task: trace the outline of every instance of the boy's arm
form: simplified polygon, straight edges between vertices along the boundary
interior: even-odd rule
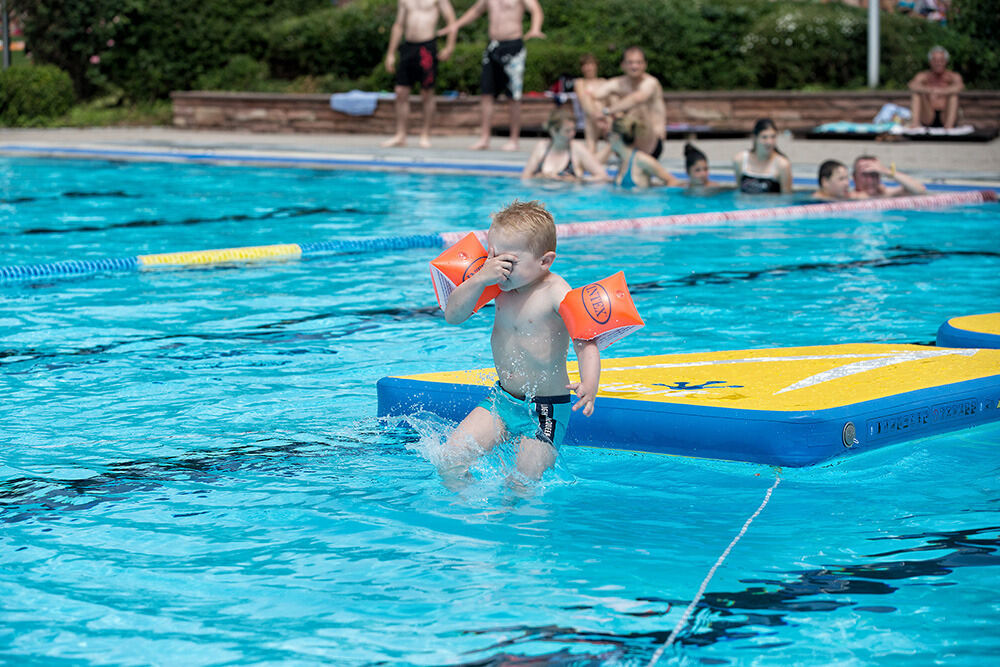
[[[578,400],[571,410],[576,411],[582,408],[584,416],[590,417],[594,410],[594,404],[599,386],[600,368],[600,352],[594,341],[573,339],[573,345],[578,361],[580,381],[571,383],[566,387],[576,392]]]
[[[385,64],[386,70],[390,73],[395,72],[395,65],[396,53],[402,39],[405,20],[406,9],[404,0],[399,0],[397,14],[395,21],[391,29],[389,43],[385,59]]]
[[[457,38],[457,30],[451,30],[447,32],[445,48],[438,55],[439,61],[447,61],[450,57],[454,49]],[[447,25],[455,24],[456,16],[453,8],[449,0],[439,0],[439,7]]]
[[[472,315],[477,301],[485,288],[497,284],[502,280],[509,276],[516,256],[506,253],[496,256],[491,249],[481,269],[456,287],[449,297],[445,309],[445,319],[450,324],[460,324],[466,320]]]
[[[525,6],[531,17],[531,23],[528,31],[524,36],[525,40],[536,38],[544,39],[545,35],[541,30],[544,18],[543,10],[538,0],[525,0]]]

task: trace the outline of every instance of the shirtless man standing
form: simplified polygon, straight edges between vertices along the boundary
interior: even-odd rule
[[[445,48],[437,55],[436,32],[439,17],[443,15],[447,23],[455,22],[455,12],[449,0],[398,0],[397,16],[391,30],[390,39],[385,61],[387,72],[396,73],[396,135],[382,143],[383,147],[402,146],[406,143],[410,90],[415,83],[421,83],[423,122],[419,145],[425,148],[430,147],[430,133],[435,107],[434,87],[437,73],[437,61],[447,61],[455,47],[456,35],[454,31],[448,33]],[[400,61],[398,71],[396,65],[396,50],[400,50]]]
[[[506,90],[510,97],[510,137],[502,150],[513,151],[519,148],[521,102],[526,53],[524,40],[546,37],[541,31],[543,13],[538,0],[478,0],[457,21],[441,30],[437,34],[456,33],[458,29],[470,24],[488,12],[488,36],[490,41],[483,56],[481,82],[481,111],[482,117],[480,139],[470,147],[474,150],[484,150],[489,147],[495,98]],[[525,10],[530,14],[531,22],[528,33],[523,33],[523,21]]]
[[[912,115],[911,126],[917,126],[954,128],[957,120],[958,110],[958,95],[964,88],[964,83],[960,74],[947,69],[949,58],[948,51],[940,46],[935,46],[928,52],[929,69],[918,73],[908,84],[911,94],[911,109]]]
[[[585,112],[599,124],[609,128],[611,118],[629,111],[644,129],[635,141],[635,147],[659,159],[666,136],[666,111],[662,86],[656,78],[646,72],[647,63],[643,50],[634,45],[625,51],[621,66],[624,74],[610,79],[606,83],[577,92]]]

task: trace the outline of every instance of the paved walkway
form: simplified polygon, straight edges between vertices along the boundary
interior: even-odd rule
[[[467,149],[474,137],[434,137],[432,149],[417,149],[415,136],[407,148],[380,148],[385,136],[332,134],[261,134],[241,132],[205,131],[158,127],[150,128],[69,128],[42,130],[0,128],[0,155],[57,155],[121,159],[162,160],[194,159],[225,163],[240,162],[310,166],[320,168],[422,168],[441,171],[470,170],[494,173],[517,174],[537,139],[523,138],[520,151],[506,152],[498,150],[504,139],[495,137],[496,150],[474,152]],[[796,139],[790,135],[780,137],[780,148],[791,158],[798,188],[812,187],[820,162],[834,158],[849,164],[858,154],[876,154],[886,165],[894,161],[898,168],[929,183],[1000,187],[1000,139],[987,143],[957,142],[894,142],[814,140]],[[732,154],[748,146],[749,139],[697,140],[698,147],[708,155],[713,172],[727,176]],[[673,173],[683,175],[682,138],[670,138],[662,161]]]

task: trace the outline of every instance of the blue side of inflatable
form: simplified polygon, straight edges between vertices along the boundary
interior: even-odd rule
[[[936,337],[936,346],[941,347],[990,349],[1000,349],[1000,335],[993,333],[974,331],[955,327],[947,320],[939,327]]]
[[[779,411],[736,409],[602,397],[590,419],[573,412],[564,444],[796,467],[815,465],[841,456],[1000,419],[1000,374],[891,396],[829,409],[806,411]],[[437,382],[408,378],[386,377],[377,382],[378,416],[408,415],[427,411],[457,423],[486,395],[487,387]]]

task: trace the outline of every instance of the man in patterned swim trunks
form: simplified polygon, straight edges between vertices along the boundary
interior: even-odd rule
[[[454,48],[456,35],[454,31],[448,33],[445,48],[437,55],[436,29],[439,18],[443,15],[447,23],[455,22],[455,14],[449,0],[399,0],[396,19],[392,27],[385,62],[387,71],[396,73],[396,134],[381,145],[385,147],[405,145],[409,112],[409,95],[413,85],[419,83],[421,87],[423,122],[419,145],[425,148],[430,148],[430,133],[435,107],[434,89],[437,72],[437,61],[447,61]],[[396,53],[398,47],[401,62],[396,67]]]
[[[474,150],[483,150],[489,147],[495,98],[505,91],[510,98],[510,137],[503,150],[512,151],[518,149],[520,130],[520,102],[522,94],[525,57],[524,40],[546,37],[541,31],[543,13],[538,0],[478,0],[455,23],[445,27],[438,34],[443,35],[470,24],[488,12],[488,35],[490,41],[484,53],[481,81],[481,110],[482,120],[479,140],[470,147]],[[530,14],[531,23],[528,33],[523,33],[523,21],[525,10]]]

